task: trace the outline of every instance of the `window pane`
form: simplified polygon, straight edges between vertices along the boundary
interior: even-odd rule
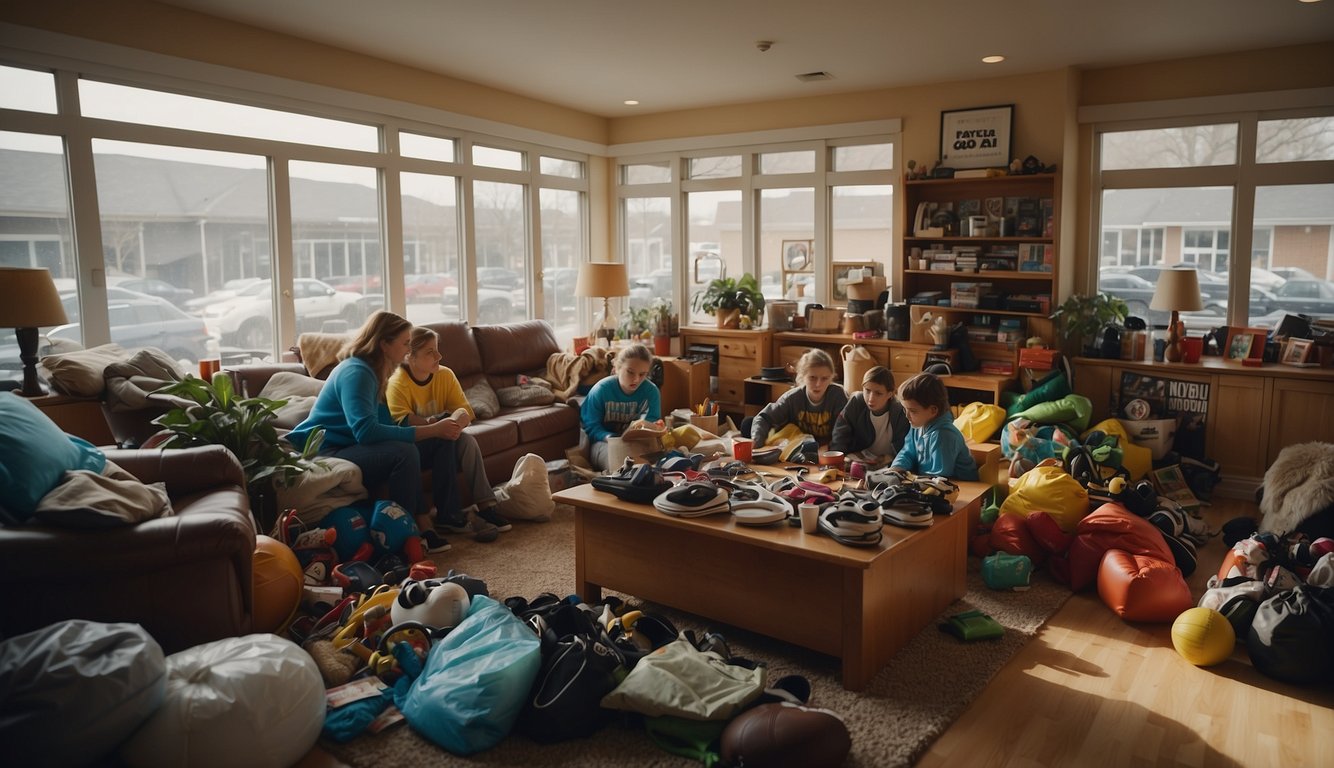
[[[843,146],[834,148],[833,154],[832,171],[883,170],[892,169],[893,147],[891,143],[855,146]]]
[[[78,323],[77,265],[72,244],[63,144],[59,137],[0,131],[0,266],[26,268],[41,267],[49,270],[65,305],[68,323]],[[22,368],[14,330],[0,328],[0,381],[22,381]],[[40,328],[38,355],[48,354],[48,328]],[[73,341],[79,343],[78,328],[75,324]]]
[[[415,324],[419,324],[460,319],[459,304],[459,253],[458,178],[428,174],[404,173],[400,175],[403,216],[404,265],[407,318]]]
[[[670,162],[664,161],[659,163],[631,164],[622,166],[623,183],[627,185],[662,183],[673,181]]]
[[[1175,168],[1230,165],[1237,163],[1237,124],[1220,124],[1109,133],[1101,134],[1101,166],[1103,170],[1158,168]]]
[[[372,126],[202,98],[81,79],[79,85],[81,108],[85,116],[124,122],[329,147],[375,152],[379,150],[378,129]]]
[[[574,294],[575,283],[584,248],[583,233],[583,193],[571,190],[541,189],[539,195],[541,208],[540,215],[542,230],[542,266],[543,316],[551,323],[559,342],[564,348],[577,332],[577,304]]]
[[[1298,313],[1321,318],[1334,318],[1334,274],[1330,267],[1329,254],[1334,251],[1329,213],[1334,210],[1334,184],[1258,187],[1256,191],[1253,253],[1248,326],[1269,328],[1286,313]]]
[[[892,228],[894,205],[891,185],[876,185],[872,186],[845,186],[832,188],[832,252],[834,262],[876,262],[884,267],[883,274],[892,274],[890,257],[893,250]]]
[[[491,324],[526,319],[526,280],[528,229],[523,185],[476,180],[474,184],[474,213],[476,224],[476,274],[477,292],[476,323]]]
[[[447,162],[454,162],[456,158],[456,149],[457,145],[455,140],[400,131],[399,138],[400,152],[402,156]]]
[[[540,159],[540,170],[542,174],[576,179],[584,177],[583,163],[579,161],[543,156]]]
[[[473,162],[477,165],[510,170],[524,170],[524,154],[518,151],[502,149],[480,145],[473,145]]]
[[[622,246],[631,286],[630,306],[649,306],[656,295],[673,298],[674,284],[672,278],[671,200],[667,197],[632,197],[621,200],[621,211],[625,241]]]
[[[814,300],[816,295],[814,280],[814,261],[817,255],[814,251],[814,193],[812,188],[762,190],[760,202],[760,273],[761,289],[766,299],[784,298]]]
[[[4,66],[0,66],[0,107],[4,108],[52,114],[57,112],[54,77],[51,73]]]
[[[740,155],[732,156],[696,158],[690,159],[688,178],[695,179],[728,178],[740,177],[742,160]]]
[[[807,173],[815,172],[815,152],[810,150],[786,152],[768,153],[760,155],[760,172],[764,174]]]
[[[703,290],[711,280],[721,276],[739,278],[743,275],[742,260],[741,204],[742,194],[740,190],[689,193],[686,201],[687,209],[690,274],[687,278],[688,293],[692,296]],[[692,312],[690,320],[703,323],[711,322],[712,318],[700,312]]]
[[[271,321],[271,303],[267,291],[256,301],[238,298],[238,288],[253,286],[270,276],[268,181],[265,158],[260,156],[95,139],[93,143],[109,304],[124,311],[111,313],[111,339],[125,346],[155,346],[190,364],[215,355],[219,343],[231,361],[243,357],[237,331],[243,319],[254,318],[248,331]],[[144,320],[148,308],[135,295],[152,296],[158,310],[172,318],[158,326]]]
[[[1228,276],[1232,189],[1224,187],[1192,188],[1103,190],[1101,233],[1103,249],[1097,288],[1126,301],[1131,315],[1145,318],[1151,326],[1167,327],[1170,311],[1149,309],[1157,282],[1162,270],[1177,267],[1197,270],[1202,309],[1181,314],[1191,332],[1202,331],[1227,323]]]
[[[1260,121],[1258,125],[1256,161],[1262,163],[1330,160],[1334,159],[1334,116],[1309,118]]]
[[[297,323],[296,333],[311,331],[340,332],[357,329],[371,312],[385,307],[383,287],[383,251],[380,240],[379,199],[376,170],[371,168],[301,161],[290,162],[293,245],[296,277],[294,300]],[[265,341],[266,337],[238,331],[243,341]],[[272,345],[271,326],[267,343]]]

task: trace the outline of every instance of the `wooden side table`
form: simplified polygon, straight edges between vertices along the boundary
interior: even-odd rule
[[[115,445],[116,441],[111,432],[102,409],[102,404],[99,399],[70,396],[61,394],[49,394],[44,396],[28,399],[52,420],[61,430],[99,446]],[[19,395],[11,393],[10,397]]]

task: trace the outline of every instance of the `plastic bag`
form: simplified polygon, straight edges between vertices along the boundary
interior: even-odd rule
[[[976,443],[985,442],[991,438],[1005,421],[1006,414],[1004,409],[996,405],[978,402],[974,402],[967,405],[955,420],[955,425],[968,441]]]
[[[729,663],[715,652],[699,650],[685,639],[677,639],[639,660],[622,683],[602,700],[602,707],[637,712],[649,716],[669,715],[694,720],[729,720],[752,702],[764,691],[766,677],[765,668],[761,666],[751,669]]]
[[[552,500],[545,459],[529,452],[516,462],[511,480],[495,489],[498,511],[507,518],[544,522],[551,520],[555,505]]]
[[[508,735],[520,713],[541,665],[540,639],[505,606],[486,596],[473,597],[468,617],[430,650],[423,673],[415,680],[399,707],[410,725],[428,739],[454,754],[467,755],[491,748]]]
[[[1082,485],[1059,466],[1041,465],[1026,472],[1015,484],[1000,509],[1001,514],[1017,514],[1025,517],[1033,511],[1046,511],[1065,533],[1074,533],[1080,520],[1089,513],[1088,492]]]

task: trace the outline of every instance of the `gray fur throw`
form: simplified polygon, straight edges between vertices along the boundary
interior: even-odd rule
[[[1292,531],[1307,518],[1334,503],[1334,443],[1310,442],[1285,446],[1266,472],[1264,479],[1264,491],[1260,506],[1262,517],[1258,530],[1282,535]]]

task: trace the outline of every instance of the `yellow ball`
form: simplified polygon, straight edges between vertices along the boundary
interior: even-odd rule
[[[276,632],[296,610],[302,596],[304,581],[303,570],[294,552],[282,542],[264,535],[257,535],[253,564],[253,605],[252,628],[254,632]]]
[[[1218,611],[1203,607],[1195,607],[1182,612],[1173,623],[1171,635],[1174,647],[1183,658],[1197,666],[1209,666],[1225,660],[1232,654],[1236,641],[1235,632],[1230,622]]]

